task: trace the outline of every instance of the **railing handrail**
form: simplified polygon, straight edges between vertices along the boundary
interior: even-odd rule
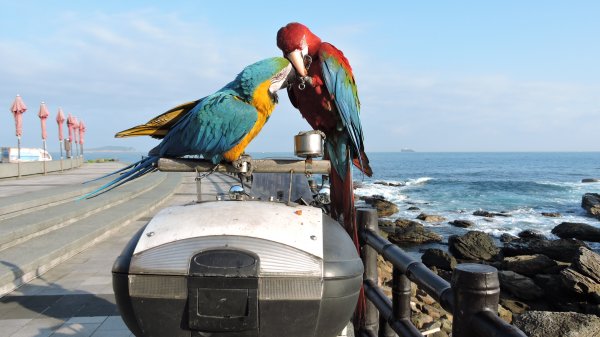
[[[366,296],[377,309],[392,330],[402,336],[423,336],[410,321],[410,282],[412,281],[433,298],[446,310],[453,314],[453,337],[463,337],[503,336],[510,337],[527,337],[522,331],[502,320],[497,314],[499,298],[499,282],[496,268],[479,264],[459,264],[454,270],[451,284],[439,276],[421,262],[414,259],[400,248],[378,234],[378,218],[376,210],[371,208],[358,208],[357,213],[357,221],[360,228],[359,235],[362,241],[365,267],[365,279],[363,283]],[[392,301],[377,287],[377,256],[371,252],[379,254],[394,265]],[[367,324],[366,328],[369,332],[358,334],[368,336],[385,327],[374,327],[372,313],[367,312]],[[385,336],[391,336],[388,332]]]

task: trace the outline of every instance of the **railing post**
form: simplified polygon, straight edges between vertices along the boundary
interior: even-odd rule
[[[365,243],[363,243],[361,248],[364,267],[364,278],[372,280],[374,284],[377,284],[378,277],[377,266],[377,259],[378,253],[372,248]],[[359,227],[359,230],[371,230],[378,234],[378,218],[377,211],[372,208],[359,208],[357,211],[357,223]],[[370,330],[375,335],[377,335],[378,327],[379,323],[378,318],[379,314],[377,309],[374,304],[369,301],[366,301],[365,324],[365,329]]]
[[[500,290],[497,269],[491,266],[479,264],[466,263],[457,265],[453,273],[451,283],[454,296],[454,302],[453,325],[452,335],[459,337],[476,337],[471,325],[474,315],[486,311],[492,312],[495,316],[497,313],[499,300]]]

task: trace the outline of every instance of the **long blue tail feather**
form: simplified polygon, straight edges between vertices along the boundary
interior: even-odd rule
[[[107,174],[97,178],[83,182],[83,184],[86,184],[97,181],[116,174],[127,170],[130,169],[136,165],[141,162],[141,160],[137,162],[136,162],[118,170]]]
[[[158,162],[159,156],[149,156],[124,168],[87,182],[95,181],[121,172],[121,175],[113,180],[101,186],[95,190],[84,195],[77,200],[92,198],[109,191],[125,183],[140,177],[146,174],[157,170],[155,164]]]

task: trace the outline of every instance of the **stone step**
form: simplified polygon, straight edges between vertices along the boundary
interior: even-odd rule
[[[76,200],[75,198],[84,194],[75,190],[87,185],[70,185],[70,200],[42,209],[33,209],[19,216],[0,220],[0,251],[12,246],[22,243],[34,237],[39,236],[68,225],[80,219],[91,215],[102,210],[130,199],[152,188],[160,183],[166,178],[166,174],[150,174],[135,180],[114,190],[86,200]],[[36,196],[29,195],[30,200],[34,204],[39,203]],[[86,186],[85,191],[91,192],[90,188]],[[41,197],[47,200],[48,196]]]
[[[167,175],[163,181],[148,191],[123,202],[76,221],[67,226],[55,230],[29,240],[21,244],[0,251],[0,297],[23,284],[42,274],[49,269],[110,236],[115,231],[131,222],[144,216],[161,205],[167,198],[171,196],[180,185],[181,177],[180,173],[154,173],[148,176],[161,175]]]
[[[114,176],[97,181],[84,184],[82,182],[94,178],[94,172],[101,176],[107,173],[105,166],[97,167],[87,165],[85,171],[78,169],[64,173],[63,180],[59,174],[54,174],[43,177],[49,181],[42,181],[40,176],[32,178],[30,177],[17,180],[1,180],[10,184],[11,182],[23,184],[23,190],[28,193],[13,192],[0,196],[0,220],[22,215],[28,212],[46,208],[51,206],[70,201],[84,194],[92,191],[103,184],[115,178]],[[35,180],[39,186],[49,183],[48,188],[37,189],[32,191],[28,191],[31,184],[36,185]],[[118,169],[122,165],[113,165],[114,169]],[[87,180],[83,172],[89,175]],[[77,176],[83,176],[78,179]]]

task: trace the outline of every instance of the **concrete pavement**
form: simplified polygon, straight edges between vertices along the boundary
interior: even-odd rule
[[[166,206],[195,203],[197,195],[194,173],[184,174],[180,183],[174,193],[152,212],[129,222],[116,230],[100,242],[48,270],[35,279],[6,295],[0,299],[0,336],[13,337],[77,336],[84,337],[106,337],[133,336],[122,322],[117,310],[112,289],[111,267],[114,261],[130,238],[140,227],[144,226],[159,209]],[[36,192],[64,186],[71,186],[115,169],[114,164],[87,164],[82,168],[58,177],[48,175],[10,181],[0,181],[0,189],[14,185],[12,192],[3,193],[15,195]],[[231,185],[238,182],[237,178],[215,173],[202,181],[203,200],[215,199],[216,194],[226,193]]]

